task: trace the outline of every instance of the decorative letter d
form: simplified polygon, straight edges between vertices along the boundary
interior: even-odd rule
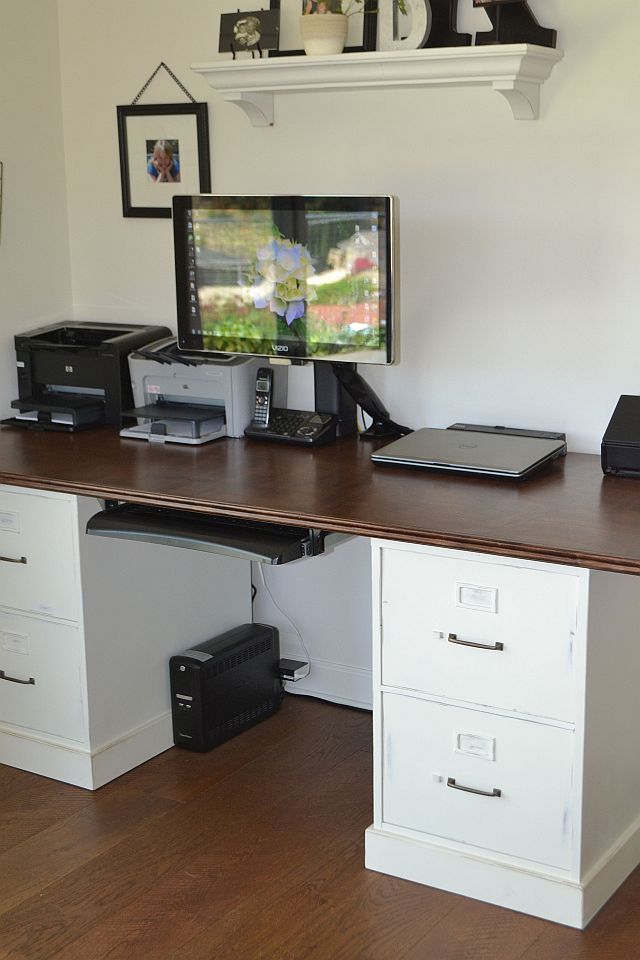
[[[396,37],[396,10],[393,0],[380,0],[378,18],[378,49],[387,51],[402,49],[419,49],[423,47],[428,37],[431,27],[431,8],[429,0],[404,0],[411,15],[411,30],[407,37],[400,39]]]

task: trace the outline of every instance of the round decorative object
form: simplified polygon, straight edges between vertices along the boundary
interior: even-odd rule
[[[308,56],[325,56],[341,53],[344,48],[347,36],[348,24],[348,17],[343,14],[326,13],[304,15],[300,17],[300,31],[305,52]]]

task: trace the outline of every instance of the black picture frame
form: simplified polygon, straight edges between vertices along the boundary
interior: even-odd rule
[[[526,0],[473,0],[474,8],[483,8],[492,24],[492,30],[477,32],[475,40],[476,45],[494,44],[527,43],[554,48],[557,42],[557,33],[555,29],[541,27]]]
[[[207,193],[211,191],[211,180],[209,146],[208,104],[195,103],[123,105],[117,107],[118,134],[123,217],[172,218],[172,198],[175,193]],[[152,162],[149,158],[149,145],[165,144],[164,154],[172,158],[171,169],[177,167],[179,179],[172,181],[152,177],[148,172]]]
[[[253,11],[240,11],[235,13],[221,14],[220,19],[219,53],[232,53],[233,57],[242,52],[262,52],[278,48],[279,32],[279,10],[255,10]],[[254,34],[249,33],[246,28],[254,26]]]
[[[362,17],[363,25],[362,44],[346,46],[343,53],[368,52],[375,51],[377,47],[377,16],[378,4],[377,0],[364,0]],[[302,49],[282,49],[283,34],[286,42],[286,29],[282,30],[284,17],[296,16],[301,15],[304,7],[304,0],[270,0],[270,9],[280,11],[280,43],[278,49],[269,51],[268,57],[303,56],[306,52]]]

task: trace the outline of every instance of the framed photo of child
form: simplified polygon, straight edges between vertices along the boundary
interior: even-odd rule
[[[206,103],[131,105],[117,106],[123,217],[150,217],[171,218],[172,196],[177,193],[206,193],[211,191],[211,182],[209,150],[208,113]]]

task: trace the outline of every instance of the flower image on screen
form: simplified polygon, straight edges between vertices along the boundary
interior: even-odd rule
[[[358,354],[358,359],[377,358],[386,350],[386,238],[381,237],[381,211],[351,204],[344,208],[306,198],[300,208],[254,203],[238,199],[238,206],[193,207],[185,211],[187,233],[190,334],[195,348],[233,353],[277,353],[291,357],[345,358],[348,353]]]

